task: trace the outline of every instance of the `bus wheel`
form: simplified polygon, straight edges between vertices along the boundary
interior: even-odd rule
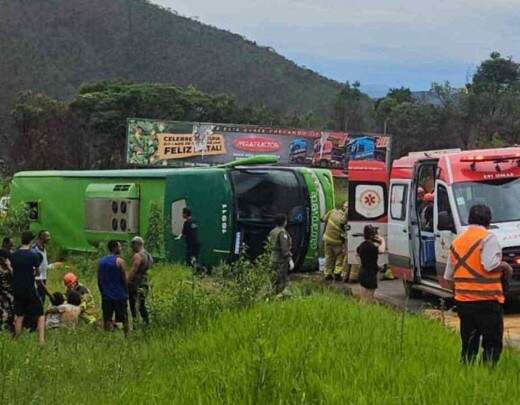
[[[413,288],[413,283],[405,280],[403,282],[405,293],[407,297],[413,299],[420,298],[422,295],[421,291],[417,290],[418,289]]]

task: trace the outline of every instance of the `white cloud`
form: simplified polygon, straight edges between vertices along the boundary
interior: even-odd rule
[[[271,46],[283,54],[297,56],[300,62],[313,59],[322,60],[371,63],[382,68],[387,64],[397,65],[409,63],[424,67],[430,64],[439,68],[444,64],[466,66],[475,65],[493,50],[498,50],[506,55],[519,56],[518,44],[520,40],[520,0],[278,0],[153,0],[158,3],[176,10],[182,15],[199,17],[201,21],[239,33],[261,44]],[[463,71],[459,74],[465,78],[467,72]]]

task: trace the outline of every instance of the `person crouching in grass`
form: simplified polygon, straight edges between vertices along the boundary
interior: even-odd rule
[[[371,225],[366,225],[364,228],[364,242],[361,243],[357,249],[357,254],[360,256],[361,266],[359,277],[359,282],[361,286],[361,299],[364,301],[369,302],[373,301],[375,292],[377,288],[377,274],[379,270],[378,263],[378,255],[385,252],[385,242],[383,238],[378,235],[378,229]]]
[[[78,324],[79,319],[81,312],[81,296],[76,292],[72,291],[67,294],[67,299],[66,303],[63,294],[57,292],[51,295],[51,305],[46,312],[46,329],[65,327],[75,328]]]

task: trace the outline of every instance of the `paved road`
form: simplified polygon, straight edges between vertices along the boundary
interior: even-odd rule
[[[422,299],[408,299],[405,293],[403,284],[401,280],[380,280],[376,291],[375,298],[382,303],[399,309],[406,308],[411,312],[420,312],[426,309],[436,308],[440,308],[440,303],[439,299],[430,296],[426,296]],[[318,273],[297,273],[290,276],[293,280],[307,280],[327,285],[332,289],[340,291],[350,295],[359,296],[360,288],[358,284],[354,284],[341,282],[324,281],[322,275]]]
[[[437,297],[425,295],[420,299],[408,299],[405,293],[403,284],[401,280],[381,280],[378,284],[378,288],[375,295],[376,300],[384,304],[400,310],[405,308],[409,311],[415,313],[422,313],[429,317],[440,321],[446,326],[457,330],[459,325],[457,314],[453,310],[453,303],[448,301],[443,303]],[[504,320],[504,340],[507,345],[515,348],[520,349],[520,312],[518,306],[515,308],[507,308]],[[360,285],[341,282],[328,282],[324,281],[322,275],[317,273],[298,273],[291,275],[291,280],[307,280],[318,283],[328,285],[332,289],[342,292],[349,295],[359,296]],[[446,310],[442,311],[443,304]]]

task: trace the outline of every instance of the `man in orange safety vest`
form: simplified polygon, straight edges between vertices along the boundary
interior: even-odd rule
[[[483,362],[494,365],[498,361],[502,351],[503,327],[503,314],[502,305],[505,300],[502,282],[504,277],[510,277],[512,273],[512,267],[502,260],[502,251],[497,236],[488,229],[491,222],[491,211],[489,207],[479,204],[471,207],[468,220],[469,227],[453,241],[444,276],[445,279],[453,282],[453,290],[460,322],[460,334],[462,343],[461,362],[470,363],[474,361],[479,351],[480,341],[482,337]]]

